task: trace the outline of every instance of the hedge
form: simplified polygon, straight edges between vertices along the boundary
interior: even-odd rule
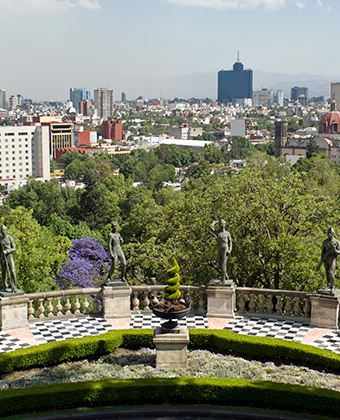
[[[193,349],[203,349],[217,351],[226,354],[240,355],[250,359],[279,362],[288,362],[336,373],[340,372],[340,355],[311,346],[285,340],[242,335],[224,330],[199,330],[191,329],[190,334],[190,342],[189,347]],[[153,330],[114,330],[101,335],[67,340],[60,342],[54,342],[17,350],[12,352],[0,354],[0,373],[7,373],[17,370],[22,370],[38,366],[48,366],[68,361],[98,356],[109,353],[121,346],[128,348],[153,347]]]
[[[122,405],[167,404],[185,404],[234,405],[250,407],[254,406],[263,408],[299,412],[311,412],[315,414],[338,415],[340,411],[340,393],[335,391],[269,382],[237,379],[177,378],[171,379],[153,378],[145,379],[119,380],[111,380],[62,384],[4,391],[0,392],[0,415],[5,416],[23,413],[38,409],[46,411],[88,406],[92,407]]]

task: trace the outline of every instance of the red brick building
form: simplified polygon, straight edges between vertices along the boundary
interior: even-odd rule
[[[107,121],[104,121],[102,125],[102,135],[104,139],[111,139],[115,141],[124,139],[123,138],[123,126],[122,121],[116,121],[111,120]]]

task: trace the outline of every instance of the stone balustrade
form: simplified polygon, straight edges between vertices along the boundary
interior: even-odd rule
[[[89,288],[65,290],[0,297],[0,330],[6,330],[27,327],[29,323],[47,320],[71,318],[89,315],[100,315],[106,319],[119,318],[129,318],[131,314],[144,313],[151,313],[151,303],[158,303],[164,296],[164,285],[150,285],[132,286],[118,282],[118,284],[105,285],[100,288]],[[263,318],[275,318],[309,323],[311,326],[318,327],[337,329],[339,325],[340,305],[340,292],[336,292],[335,296],[324,295],[315,293],[298,292],[283,290],[261,289],[235,287],[234,283],[229,286],[213,285],[204,286],[193,286],[181,285],[182,297],[191,302],[191,314],[205,315],[209,318],[232,318],[236,315],[256,316]]]
[[[148,286],[131,286],[132,291],[131,302],[131,307],[132,313],[151,313],[150,304],[152,303],[156,304],[163,298],[164,292],[164,285],[154,285]],[[206,313],[206,290],[205,286],[193,286],[181,285],[180,288],[182,295],[186,300],[191,302],[191,309],[190,313],[195,314],[200,314],[202,315]]]
[[[101,288],[83,288],[81,289],[74,289],[53,291],[49,292],[33,293],[25,295],[28,299],[28,321],[38,321],[50,319],[69,318],[88,315],[91,311],[92,314],[97,315],[101,313]]]
[[[236,315],[242,315],[264,317],[268,317],[280,319],[288,319],[301,322],[309,322],[311,317],[311,293],[282,290],[264,289],[246,288],[236,287]]]

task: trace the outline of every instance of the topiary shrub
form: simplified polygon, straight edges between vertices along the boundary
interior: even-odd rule
[[[164,288],[164,300],[172,302],[180,299],[181,295],[180,290],[179,292],[180,284],[179,266],[175,258],[173,256],[172,261],[172,266],[171,268],[167,270],[167,274],[168,278],[166,282],[168,286]]]

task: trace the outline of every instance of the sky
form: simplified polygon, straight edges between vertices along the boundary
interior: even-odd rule
[[[239,50],[241,60],[247,68],[263,71],[293,74],[306,73],[334,76],[340,74],[340,56],[338,52],[340,5],[340,0],[0,0],[0,31],[1,47],[0,88],[7,89],[7,95],[18,94],[37,100],[68,100],[70,87],[84,87],[92,90],[98,87],[113,88],[115,100],[120,99],[121,91],[125,90],[129,100],[146,94],[146,86],[153,86],[153,90],[147,90],[156,97],[167,95],[162,90],[163,80],[196,73],[217,72],[221,69],[231,69]]]

